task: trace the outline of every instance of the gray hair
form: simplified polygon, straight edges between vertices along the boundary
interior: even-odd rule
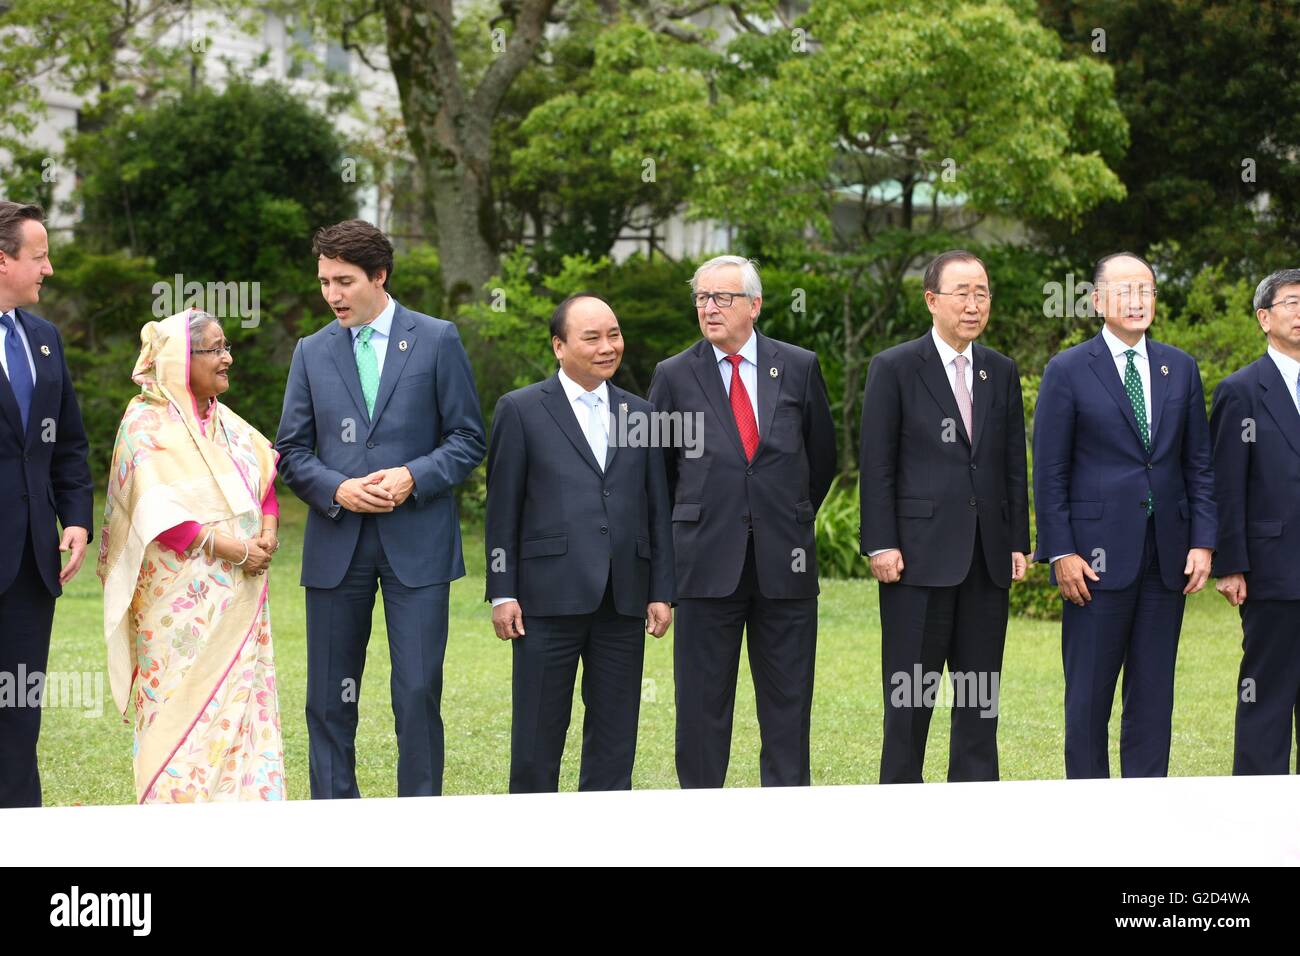
[[[1300,284],[1300,269],[1292,268],[1275,271],[1260,282],[1255,291],[1253,302],[1253,306],[1257,310],[1270,308],[1275,301],[1278,291],[1284,286],[1296,284]]]
[[[762,284],[754,260],[734,255],[721,255],[708,260],[699,266],[690,280],[692,292],[697,291],[698,281],[703,274],[725,266],[736,266],[740,268],[743,292],[751,299],[760,299],[762,295]]]
[[[220,324],[219,320],[211,314],[201,310],[195,309],[190,313],[189,328],[190,342],[196,341],[204,329],[211,324]]]

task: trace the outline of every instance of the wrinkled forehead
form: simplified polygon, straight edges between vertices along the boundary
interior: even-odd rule
[[[709,270],[701,274],[697,279],[696,292],[728,291],[737,292],[743,292],[743,285],[740,266],[731,265],[722,265]]]

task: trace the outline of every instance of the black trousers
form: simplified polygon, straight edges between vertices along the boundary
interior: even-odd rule
[[[747,638],[761,740],[760,781],[763,786],[810,785],[809,733],[813,694],[817,627],[817,599],[775,599],[762,596],[758,586],[752,537],[738,586],[729,598],[679,599],[675,620],[674,657],[676,712],[676,767],[682,788],[722,787],[727,774],[742,635]]]
[[[513,640],[513,696],[510,793],[557,792],[561,763],[570,718],[578,661],[582,661],[582,697],[585,708],[579,787],[581,791],[630,790],[637,736],[645,641],[643,618],[620,615],[615,608],[611,577],[599,608],[592,614],[557,616],[524,616],[524,636]]]
[[[1293,724],[1300,702],[1300,601],[1257,600],[1248,596],[1240,610],[1244,633],[1243,655],[1238,682],[1233,773],[1237,775],[1290,773]],[[1300,770],[1300,751],[1298,747],[1297,769]],[[1295,723],[1296,732],[1300,733],[1300,723]]]
[[[447,642],[449,583],[413,588],[403,585],[387,562],[374,518],[365,517],[349,570],[338,586],[331,589],[306,588],[308,679],[306,712],[309,737],[310,786],[312,799],[360,797],[355,771],[355,741],[361,685],[377,586],[382,588],[391,664],[390,686],[398,750],[398,796],[441,795],[444,764],[444,730],[440,712],[443,661]]]
[[[16,578],[0,596],[0,680],[13,688],[13,698],[0,700],[0,808],[41,806],[41,790],[37,761],[37,747],[42,711],[29,696],[33,685],[29,678],[46,673],[56,598],[49,593],[37,567],[29,533],[24,537],[22,558]]]
[[[945,663],[952,683],[948,781],[993,781],[999,778],[997,742],[998,702],[1009,605],[1009,591],[994,584],[987,570],[980,534],[977,529],[970,567],[962,583],[948,587],[919,587],[898,582],[878,587],[882,630],[882,679],[885,703],[880,783],[922,783],[926,743],[933,709],[946,691],[941,685]]]
[[[1176,656],[1185,604],[1181,590],[1169,590],[1162,581],[1155,538],[1154,519],[1148,517],[1143,556],[1137,576],[1128,587],[1118,590],[1089,589],[1093,599],[1082,608],[1066,600],[1063,607],[1062,643],[1065,684],[1065,764],[1068,779],[1109,777],[1108,727],[1118,676],[1123,670],[1123,703],[1120,739],[1121,774],[1125,777],[1167,776],[1170,751]]]

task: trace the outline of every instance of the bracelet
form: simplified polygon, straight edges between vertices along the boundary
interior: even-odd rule
[[[245,564],[249,556],[249,547],[247,541],[243,542],[245,549],[243,557],[239,562],[233,563],[234,568]]]

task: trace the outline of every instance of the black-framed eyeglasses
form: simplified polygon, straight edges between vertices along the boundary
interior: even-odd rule
[[[206,349],[192,349],[191,354],[199,355],[200,354],[211,354],[224,352],[233,357],[233,350],[231,345],[227,344],[216,348]]]
[[[977,306],[985,306],[992,298],[991,293],[980,290],[976,291],[963,291],[947,292],[935,291],[934,294],[939,295],[957,297],[965,301],[969,301],[973,300]]]
[[[741,292],[722,291],[724,292],[694,293],[692,297],[694,304],[697,309],[705,308],[711,297],[719,308],[729,308],[736,297],[750,298],[747,293]]]

